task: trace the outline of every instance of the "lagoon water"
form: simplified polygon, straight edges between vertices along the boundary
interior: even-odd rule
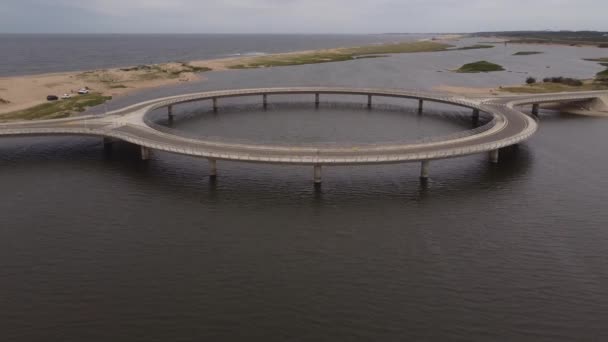
[[[220,177],[213,183],[207,177],[207,164],[204,160],[156,152],[148,163],[139,161],[136,147],[118,143],[111,152],[104,152],[100,139],[75,137],[5,138],[0,141],[0,333],[5,341],[183,341],[206,340],[318,341],[420,340],[437,341],[600,341],[608,338],[608,211],[604,208],[608,197],[608,156],[605,152],[608,119],[557,114],[543,111],[540,131],[529,141],[502,153],[500,165],[490,165],[485,155],[433,162],[429,183],[420,184],[417,164],[325,168],[322,188],[314,189],[310,167],[219,163]],[[406,55],[341,63],[209,73],[206,80],[142,92],[109,102],[110,109],[158,96],[213,89],[295,85],[339,85],[430,90],[436,85],[483,86],[520,83],[527,75],[589,77],[602,68],[580,58],[605,56],[604,50],[591,48],[498,46],[494,49]],[[422,117],[416,114],[413,102],[384,101],[368,112],[357,97],[324,98],[319,111],[304,97],[276,97],[268,111],[261,110],[257,99],[225,102],[217,115],[210,112],[207,103],[179,106],[174,128],[190,135],[289,143],[337,143],[414,140],[448,134],[470,127],[469,113],[430,104]],[[463,75],[444,72],[464,62],[484,59],[495,60],[512,71],[480,75]],[[546,50],[546,54],[512,58],[514,50]]]

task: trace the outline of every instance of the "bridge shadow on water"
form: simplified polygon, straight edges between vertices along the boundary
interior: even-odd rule
[[[158,153],[149,161],[131,161],[139,153],[128,146],[117,155],[113,153],[107,162],[124,166],[116,169],[125,176],[154,189],[170,197],[177,193],[182,197],[197,198],[201,204],[221,204],[238,197],[239,201],[255,206],[275,206],[305,204],[320,208],[326,205],[357,203],[364,201],[370,206],[380,206],[388,201],[423,204],[428,201],[443,200],[455,201],[473,196],[484,196],[489,192],[511,187],[520,186],[532,167],[534,160],[529,146],[522,144],[502,150],[499,164],[492,164],[486,155],[477,155],[450,160],[433,161],[430,180],[421,180],[418,176],[420,163],[372,166],[343,166],[324,168],[324,184],[315,185],[312,181],[312,166],[287,166],[218,162],[219,176],[214,178],[208,176],[208,161],[195,158]]]
[[[196,198],[203,205],[229,203],[231,199],[238,197],[241,204],[282,206],[287,202],[291,205],[295,203],[307,203],[319,208],[325,205],[365,201],[371,206],[378,206],[387,201],[395,201],[420,203],[447,198],[451,200],[484,194],[502,187],[508,187],[524,178],[533,164],[532,152],[526,144],[513,146],[501,151],[499,164],[491,164],[486,155],[475,155],[461,158],[435,161],[431,162],[431,176],[429,180],[419,180],[419,163],[369,166],[340,166],[323,168],[324,184],[315,186],[312,181],[312,166],[287,166],[222,162],[218,163],[219,175],[216,179],[209,177],[207,160],[155,151],[149,161],[140,161],[139,148],[131,144],[118,142],[110,149],[104,149],[102,142],[95,138],[20,138],[12,144],[0,149],[0,154],[7,155],[12,150],[8,159],[0,158],[0,168],[19,173],[24,170],[40,167],[59,170],[66,168],[73,172],[101,173],[101,177],[117,173],[131,184],[146,188],[146,193],[157,193],[162,197]],[[57,149],[54,142],[60,145]]]

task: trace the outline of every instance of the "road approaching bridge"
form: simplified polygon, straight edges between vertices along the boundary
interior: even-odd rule
[[[45,135],[89,135],[102,137],[107,145],[113,138],[140,146],[142,159],[149,159],[150,149],[209,159],[211,176],[217,176],[217,161],[222,160],[259,163],[313,165],[315,183],[321,183],[322,166],[345,165],[378,164],[421,162],[421,178],[428,178],[430,161],[489,152],[491,162],[498,162],[499,150],[526,140],[536,132],[538,125],[536,118],[526,114],[517,109],[525,105],[532,105],[532,113],[538,114],[539,105],[546,103],[563,103],[601,101],[608,93],[604,91],[548,94],[540,95],[499,97],[472,99],[390,89],[362,89],[315,87],[294,87],[290,88],[266,88],[217,91],[166,97],[137,104],[99,116],[90,115],[63,119],[0,124],[0,136]],[[308,94],[314,97],[315,105],[320,105],[320,95],[357,95],[365,98],[368,106],[372,107],[374,97],[386,97],[418,100],[418,111],[423,112],[425,102],[437,102],[470,109],[474,121],[483,112],[492,116],[492,120],[480,127],[454,135],[426,142],[403,144],[335,146],[298,146],[247,144],[188,138],[157,129],[146,120],[147,115],[154,110],[166,107],[169,120],[173,119],[174,107],[180,104],[202,101],[210,101],[212,108],[217,111],[223,98],[251,96],[259,96],[262,106],[266,107],[270,96],[292,94]]]

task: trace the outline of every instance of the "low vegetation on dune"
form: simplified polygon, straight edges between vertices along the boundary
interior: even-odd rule
[[[551,83],[553,82],[545,83],[546,82],[530,84],[524,86],[506,87],[501,87],[499,90],[512,93],[523,93],[536,94],[562,92],[582,91],[601,90],[608,90],[608,85],[606,85],[589,80],[590,81],[583,81],[581,86],[573,86],[561,83]]]
[[[109,96],[104,96],[98,93],[91,93],[91,94],[76,96],[72,98],[68,99],[50,102],[27,109],[0,115],[0,121],[23,120],[29,120],[50,119],[63,118],[68,117],[75,113],[85,111],[87,108],[97,106],[113,98]]]
[[[473,34],[473,36],[480,37],[497,37],[507,39],[509,43],[524,43],[547,44],[557,44],[574,46],[583,45],[594,45],[600,47],[608,47],[608,36],[606,32],[594,31],[521,31],[515,32],[511,31],[501,32],[481,32]]]
[[[476,44],[471,46],[467,46],[451,49],[449,50],[465,50],[484,49],[492,48],[496,47],[494,45],[480,44]]]
[[[426,52],[443,51],[451,47],[451,45],[429,41],[419,41],[415,42],[409,42],[390,44],[371,45],[359,47],[337,49],[339,52],[356,56],[379,54],[392,54],[409,53]]]
[[[205,67],[200,67],[185,63],[169,63],[165,64],[142,65],[114,70],[100,70],[83,72],[76,77],[89,82],[99,82],[104,84],[111,88],[127,88],[123,83],[152,80],[161,79],[176,79],[181,77],[185,74],[192,73],[198,73],[210,71],[212,69]]]
[[[583,59],[586,61],[590,61],[604,63],[608,63],[608,57],[601,57],[603,58],[599,58]]]
[[[605,70],[600,72],[599,71],[596,75],[596,79],[598,79],[604,81],[608,81],[608,69]],[[606,66],[608,66],[607,64]]]
[[[605,57],[601,58],[589,59],[585,59],[583,60],[597,62],[601,65],[607,68],[606,70],[596,73],[596,81],[599,82],[604,83],[608,83],[608,57]]]
[[[513,56],[526,56],[530,55],[543,54],[543,52],[535,51],[521,51],[513,54]]]
[[[276,56],[262,57],[258,57],[241,64],[230,65],[229,69],[250,69],[272,67],[301,65],[334,62],[353,60],[357,57],[348,54],[340,53],[331,53],[310,53],[295,55]]]
[[[466,64],[456,70],[456,72],[463,73],[480,73],[500,71],[506,70],[500,65],[496,64],[486,61],[479,61],[472,63]]]
[[[563,77],[549,77],[543,79],[543,83],[554,83],[561,84],[573,87],[579,87],[584,85],[584,84],[583,80],[573,78]]]
[[[211,69],[206,67],[200,67],[192,65],[186,62],[180,62],[175,65],[171,63],[164,64],[146,65],[141,65],[133,67],[119,69],[122,71],[133,71],[156,72],[166,73],[170,75],[177,76],[183,73],[197,73],[211,71]]]
[[[564,77],[548,77],[543,79],[542,82],[537,82],[533,77],[529,77],[526,81],[527,85],[523,86],[509,87],[501,87],[502,91],[517,93],[541,93],[564,92],[580,91],[603,90],[608,90],[608,70],[598,73],[594,79],[586,80]]]
[[[245,59],[240,63],[228,66],[230,69],[247,69],[284,66],[325,63],[332,62],[347,61],[365,58],[373,58],[384,57],[389,54],[445,51],[452,47],[451,45],[428,41],[422,41],[418,42],[411,42],[391,44],[374,45],[350,48],[343,48],[313,52],[282,54],[256,57]]]

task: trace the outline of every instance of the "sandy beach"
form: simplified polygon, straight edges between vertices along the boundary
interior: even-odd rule
[[[204,79],[204,71],[223,71],[235,66],[258,62],[262,59],[286,59],[315,54],[342,54],[358,48],[350,48],[339,47],[330,49],[299,51],[260,56],[235,57],[195,61],[183,63],[169,63],[84,71],[79,71],[8,77],[0,77],[0,115],[30,108],[47,102],[45,98],[49,95],[60,96],[64,94],[76,93],[79,89],[87,87],[93,92],[99,93],[105,96],[122,96],[139,90]],[[400,44],[446,44],[461,37],[454,35],[437,37],[433,42],[406,42]],[[391,47],[390,43],[382,46]],[[371,47],[358,47],[362,49]]]
[[[0,98],[4,100],[0,102],[0,114],[26,109],[46,102],[46,95],[58,95],[76,93],[79,89],[87,87],[92,91],[108,96],[121,96],[138,90],[191,81],[203,78],[204,73],[191,72],[178,63],[168,63],[148,66],[149,68],[126,70],[130,68],[118,68],[88,71],[54,73],[0,78]],[[235,59],[228,59],[199,61],[187,64],[198,68],[208,68],[214,70],[225,70],[228,65],[239,61]]]
[[[176,63],[168,63],[149,65],[137,67],[127,67],[85,71],[80,71],[44,74],[8,77],[0,77],[0,100],[0,115],[28,108],[45,103],[47,95],[58,95],[76,93],[80,88],[88,87],[91,91],[100,93],[105,96],[121,96],[139,90],[197,80],[204,79],[204,72],[189,72],[194,68],[202,68],[217,71],[227,70],[232,65],[246,64],[260,57],[233,57],[229,58],[193,61],[186,64]],[[263,57],[272,57],[291,56],[314,53],[336,53],[340,48],[334,49],[310,50],[268,55]]]

